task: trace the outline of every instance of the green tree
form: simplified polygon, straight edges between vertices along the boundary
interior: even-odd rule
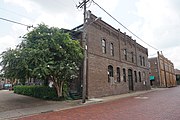
[[[10,49],[6,51],[1,54],[1,58],[2,60],[0,64],[2,67],[3,76],[6,78],[7,78],[13,81],[16,79],[19,79],[25,81],[26,78],[28,74],[27,75],[28,68],[27,70],[27,65],[25,61],[25,59],[22,59],[20,54],[21,54],[20,50],[17,48],[15,49]]]
[[[76,40],[72,40],[70,35],[68,33],[64,33],[61,29],[53,27],[49,28],[49,27],[43,24],[39,24],[36,28],[25,35],[24,35],[22,43],[14,50],[10,50],[5,52],[1,55],[2,60],[1,65],[3,66],[3,70],[6,75],[10,74],[9,78],[10,77],[25,79],[28,79],[29,77],[42,79],[45,80],[49,79],[53,81],[54,84],[53,84],[56,89],[58,97],[64,96],[63,95],[63,85],[68,82],[72,78],[77,76],[79,67],[81,65],[83,57],[83,51],[79,43],[80,42]],[[13,67],[12,67],[10,63],[12,63]]]
[[[16,50],[8,49],[10,50],[4,51],[1,55],[1,60],[2,58],[1,65],[2,66],[3,66],[1,71],[3,71],[3,76],[7,78],[12,79],[16,77],[17,75],[17,73],[11,71],[14,71],[16,68],[16,59],[15,61],[17,51]]]

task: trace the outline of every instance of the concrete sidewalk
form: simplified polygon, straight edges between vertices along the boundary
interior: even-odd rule
[[[117,95],[110,96],[98,98],[94,98],[87,100],[85,104],[95,103],[98,102],[106,102],[114,100],[128,97],[135,96],[136,96],[150,92],[162,90],[165,90],[169,88],[151,88],[151,90],[139,91],[129,93]]]
[[[49,112],[58,111],[62,110],[67,109],[78,107],[84,106],[92,104],[98,104],[96,103],[106,102],[110,101],[127,97],[133,96],[137,96],[145,93],[150,92],[161,90],[165,90],[167,88],[155,88],[157,89],[153,89],[145,91],[141,91],[135,92],[124,94],[111,96],[98,98],[94,98],[87,100],[85,104],[83,104],[82,105],[81,100],[77,100],[59,101],[50,101],[55,103],[47,105],[46,105],[35,107],[20,109],[13,110],[2,112],[0,112],[0,120],[12,120],[23,117],[28,116],[34,115],[37,114]]]

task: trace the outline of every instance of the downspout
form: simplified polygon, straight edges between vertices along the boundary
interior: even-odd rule
[[[157,67],[158,71],[159,84],[161,86],[162,83],[160,82],[162,81],[161,74],[160,62],[159,55],[159,51],[156,53],[158,54],[157,58],[157,62],[158,66],[157,65],[158,69]]]

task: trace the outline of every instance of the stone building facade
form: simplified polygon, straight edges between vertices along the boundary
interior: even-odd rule
[[[175,69],[176,81],[179,86],[180,84],[180,70],[179,69]]]
[[[151,85],[157,87],[171,87],[176,86],[176,78],[174,68],[174,66],[172,62],[163,56],[163,54],[160,54],[158,51],[158,57],[153,58],[149,58],[150,68],[150,76],[154,76],[154,79],[150,80],[151,81]]]
[[[114,28],[102,20],[94,20],[98,18],[95,15],[91,14],[87,21],[86,28],[85,26],[87,45],[87,87],[86,85],[87,91],[87,97],[90,98],[114,95],[131,92],[132,91],[137,91],[141,90],[150,89],[150,84],[148,78],[149,78],[148,65],[148,50],[139,44],[129,36]]]

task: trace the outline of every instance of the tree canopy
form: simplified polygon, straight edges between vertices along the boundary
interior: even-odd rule
[[[53,81],[55,87],[58,95],[59,97],[62,96],[62,90],[63,84],[73,77],[77,75],[77,72],[82,62],[83,56],[83,51],[80,45],[78,40],[72,40],[71,37],[68,33],[64,33],[61,29],[53,27],[50,28],[42,23],[35,28],[31,31],[24,35],[22,42],[18,45],[16,49],[10,49],[2,53],[1,56],[2,61],[1,62],[2,70],[4,74],[5,77],[10,78],[19,79],[38,78],[44,80],[48,78],[49,80]]]

